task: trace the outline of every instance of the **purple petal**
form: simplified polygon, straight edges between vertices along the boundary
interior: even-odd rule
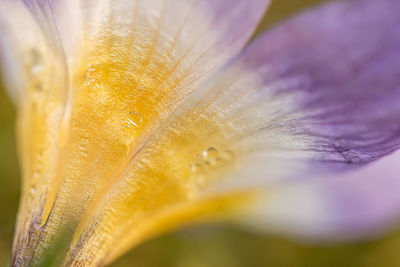
[[[243,40],[248,40],[258,24],[270,2],[270,0],[259,0],[241,1],[221,0],[217,1],[213,0],[208,0],[206,1],[195,1],[206,10],[211,13],[213,22],[215,26],[223,31],[223,37],[220,41],[221,45],[225,46],[229,43],[229,46],[238,46],[239,50],[240,51],[244,44]]]
[[[400,153],[398,152],[393,155],[383,159],[376,163],[362,170],[344,175],[334,182],[322,185],[321,190],[321,194],[325,195],[333,215],[336,219],[337,230],[349,235],[356,235],[364,232],[377,230],[388,224],[393,224],[400,218],[400,181],[399,176],[400,170],[399,166],[400,162]]]
[[[319,240],[343,240],[374,236],[397,224],[400,217],[400,182],[399,175],[400,152],[380,160],[365,168],[337,177],[331,177],[331,179],[318,179],[295,185],[287,185],[276,188],[269,188],[263,196],[257,199],[256,203],[247,210],[247,223],[254,227],[288,233],[303,238]]]
[[[206,118],[227,131],[218,137],[219,149],[233,151],[239,162],[217,186],[217,190],[230,190],[271,184],[286,178],[308,178],[332,172],[361,166],[397,150],[400,146],[400,76],[400,33],[397,29],[400,19],[400,2],[391,0],[378,1],[366,0],[356,0],[330,4],[292,19],[258,39],[233,61],[217,73],[205,84],[196,90],[176,112],[173,118],[188,116],[201,120]],[[198,127],[202,123],[192,120],[186,128],[202,132]],[[210,142],[209,147],[215,147],[216,141]]]
[[[399,151],[388,157],[380,158],[400,149],[400,32],[398,28],[400,21],[400,2],[395,0],[357,0],[334,3],[301,15],[283,24],[257,40],[234,63],[220,74],[225,80],[239,69],[257,86],[247,86],[246,91],[253,90],[257,96],[247,103],[247,117],[255,117],[259,114],[269,114],[268,120],[261,118],[247,120],[247,133],[251,133],[251,129],[258,129],[254,135],[246,138],[252,139],[256,146],[262,146],[259,135],[274,139],[273,145],[280,147],[288,156],[281,162],[274,160],[276,168],[288,170],[291,176],[309,178],[298,183],[281,183],[275,186],[268,184],[261,191],[260,198],[244,218],[251,224],[264,229],[295,233],[297,235],[318,238],[343,239],[371,235],[395,223],[400,218],[400,156]],[[241,188],[246,188],[255,178],[259,181],[267,181],[275,167],[269,161],[264,161],[265,172],[254,173],[255,166],[262,166],[252,160],[240,175],[236,175],[229,183],[236,185],[241,178]],[[320,172],[335,166],[334,170],[363,165],[376,159],[380,160],[363,168],[340,174],[331,175],[322,179],[309,179],[326,176]],[[232,95],[243,89],[244,78],[240,77],[228,89]],[[267,148],[262,154],[279,159]],[[260,122],[264,119],[265,127],[260,127]],[[294,166],[291,159],[300,163]]]
[[[280,95],[296,94],[298,96],[296,109],[304,114],[303,118],[295,123],[299,126],[296,133],[311,136],[324,159],[353,164],[369,162],[400,148],[400,32],[397,27],[400,22],[400,2],[395,0],[357,0],[331,4],[299,16],[283,24],[254,43],[243,55],[244,60],[249,67],[255,69],[269,65],[269,71],[262,77],[266,85],[280,80],[281,85],[274,93]]]
[[[398,28],[400,21],[400,2],[395,0],[355,0],[333,3],[300,15],[284,23],[258,39],[251,45],[229,66],[218,75],[203,91],[214,92],[226,81],[232,81],[217,101],[220,112],[225,115],[224,120],[231,121],[252,144],[252,149],[262,150],[272,158],[276,157],[271,151],[271,147],[287,151],[286,158],[294,158],[308,161],[311,173],[317,173],[322,170],[340,170],[362,165],[377,159],[400,148],[400,32]],[[260,135],[270,142],[265,149],[260,142]],[[296,176],[305,170],[294,167]],[[235,96],[235,102],[230,101],[228,95]]]

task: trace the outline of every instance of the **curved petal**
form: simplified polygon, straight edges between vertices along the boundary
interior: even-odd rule
[[[17,59],[21,61],[21,73],[25,73],[25,66],[30,67],[23,52],[32,48],[37,60],[29,70],[19,106],[18,130],[24,180],[23,195],[14,246],[14,264],[29,264],[36,261],[39,255],[62,230],[66,223],[74,228],[94,197],[103,194],[104,188],[118,173],[120,168],[130,164],[130,160],[141,146],[139,139],[145,139],[176,107],[194,88],[214,71],[242,49],[265,11],[270,0],[233,1],[187,1],[159,0],[79,1],[33,0],[19,1],[3,0],[16,6],[16,10],[28,15],[30,19],[26,26],[44,44],[33,42],[29,49],[25,48],[24,36],[20,34],[19,16],[6,16],[6,23],[12,27],[11,41],[22,48]]]
[[[400,96],[399,77],[399,34],[397,30],[399,1],[356,0],[332,4],[299,16],[260,38],[238,57],[194,92],[143,141],[129,159],[128,164],[122,166],[109,181],[107,189],[92,202],[92,206],[80,222],[70,253],[72,260],[84,261],[90,252],[97,254],[106,247],[111,247],[105,261],[110,261],[130,247],[162,230],[174,228],[194,218],[201,218],[204,214],[196,209],[198,201],[210,202],[212,207],[220,207],[220,200],[235,193],[244,198],[242,204],[248,201],[252,192],[266,188],[267,193],[285,183],[321,177],[323,172],[341,170],[362,165],[396,150],[399,146],[399,123],[400,105],[396,98]],[[182,216],[182,206],[194,208],[191,216]],[[167,213],[165,224],[159,223]],[[317,205],[309,209],[318,209]],[[213,212],[221,212],[216,208]]]
[[[240,65],[251,69],[250,72],[257,72],[263,86],[260,91],[278,98],[292,98],[292,106],[283,108],[282,114],[299,113],[296,122],[281,126],[293,128],[292,133],[308,140],[313,151],[318,152],[313,159],[332,163],[341,169],[345,165],[362,165],[394,151],[400,147],[400,124],[398,120],[400,113],[400,89],[399,85],[400,69],[400,34],[396,27],[400,20],[396,14],[400,9],[400,2],[391,0],[378,1],[358,0],[327,5],[316,11],[312,11],[299,16],[280,26],[255,42],[242,56]]]
[[[242,215],[241,222],[246,218],[245,223],[262,230],[278,231],[287,234],[291,234],[303,238],[321,240],[340,240],[374,236],[387,229],[387,227],[397,225],[400,215],[400,182],[399,175],[400,151],[379,160],[364,168],[339,176],[322,179],[312,180],[305,183],[270,188],[264,192],[259,192],[259,196]]]
[[[222,121],[228,122],[239,134],[237,144],[244,150],[248,167],[236,175],[237,180],[241,180],[241,186],[250,186],[252,181],[263,183],[284,177],[296,177],[307,176],[327,171],[339,171],[361,166],[390,153],[400,148],[400,124],[398,119],[400,115],[400,51],[400,32],[395,29],[400,20],[396,14],[400,9],[400,2],[391,0],[379,1],[357,0],[330,4],[301,15],[279,26],[254,42],[235,61],[199,92],[197,96],[207,109],[202,113],[218,111]]]
[[[257,0],[232,2],[227,0],[209,1],[200,1],[196,0],[186,1],[156,0],[146,1],[110,0],[90,1],[73,0],[69,1],[57,0],[18,0],[25,3],[47,35],[54,40],[54,35],[60,38],[62,48],[65,50],[70,72],[78,72],[77,67],[88,68],[80,64],[90,64],[86,60],[101,57],[107,57],[104,61],[111,61],[108,57],[112,56],[112,63],[126,64],[130,71],[137,71],[139,76],[143,76],[141,68],[145,68],[147,72],[158,71],[166,72],[175,79],[186,78],[193,82],[200,81],[217,67],[242,50],[261,19],[270,0]],[[134,64],[128,60],[122,61],[124,55],[135,60]],[[241,23],[235,23],[240,19]]]
[[[39,79],[48,86],[45,87],[52,87],[53,96],[57,95],[65,91],[64,86],[56,86],[51,78],[47,77],[39,77],[44,72],[53,78],[57,78],[58,82],[65,80],[65,68],[62,56],[56,50],[54,38],[46,38],[44,31],[36,22],[35,17],[31,14],[22,1],[1,0],[2,9],[0,11],[0,34],[1,41],[0,54],[2,62],[3,77],[12,98],[16,104],[20,104],[30,93],[34,93],[35,90],[28,91],[28,88],[35,87],[31,83],[37,84]],[[45,66],[50,65],[52,69],[46,68]],[[48,58],[42,58],[45,53]]]
[[[125,38],[124,34],[133,24],[131,17],[113,16],[105,0],[92,11],[93,23],[84,28],[90,34],[78,51],[85,51],[78,61],[70,95],[71,114],[67,131],[57,144],[61,144],[60,166],[53,173],[59,183],[46,187],[33,187],[28,201],[46,199],[45,207],[36,213],[27,212],[27,227],[17,231],[15,263],[36,257],[30,249],[41,242],[44,248],[67,223],[72,224],[74,234],[64,258],[64,265],[101,264],[109,262],[132,246],[158,233],[221,211],[234,210],[259,195],[251,193],[257,185],[273,185],[272,181],[284,183],[282,178],[309,178],[330,167],[359,165],[379,157],[397,149],[399,145],[398,133],[399,125],[394,119],[399,113],[399,105],[392,100],[399,95],[398,78],[398,12],[400,8],[398,1],[357,0],[334,4],[296,18],[258,40],[234,61],[186,98],[193,88],[188,79],[195,85],[202,79],[176,72],[178,76],[167,76],[175,71],[176,58],[162,57],[174,44],[158,30],[165,27],[163,14],[175,5],[154,5],[155,9],[146,8],[148,2],[140,2],[134,29],[134,38]],[[33,164],[32,174],[42,173],[50,153],[41,151],[41,162]],[[136,6],[117,6],[119,11],[135,10]],[[48,191],[57,192],[53,197],[43,197]],[[190,60],[180,66],[191,70]],[[203,79],[203,68],[194,68]],[[216,55],[225,49],[208,55],[213,59]],[[138,25],[149,30],[138,32]],[[105,29],[104,24],[116,26]]]
[[[249,189],[255,186],[264,185],[266,190],[260,190],[260,201],[249,214],[241,214],[246,221],[264,229],[274,228],[278,230],[316,238],[349,238],[376,233],[381,227],[393,224],[400,216],[400,200],[397,193],[399,184],[399,152],[364,169],[342,174],[334,171],[360,167],[400,149],[400,33],[396,27],[400,22],[400,2],[391,0],[379,1],[357,0],[331,4],[299,16],[283,24],[257,40],[229,67],[204,88],[202,98],[215,101],[206,105],[222,113],[222,120],[231,121],[242,135],[239,142],[245,152],[242,162],[246,162],[217,186],[217,191],[234,188]],[[224,80],[236,80],[223,91],[215,92]],[[290,182],[281,178],[296,178]]]

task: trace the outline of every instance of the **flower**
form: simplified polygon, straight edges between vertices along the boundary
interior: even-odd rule
[[[355,0],[328,4],[293,18],[258,38],[242,51],[268,4],[269,0],[232,1],[94,0],[2,0],[0,50],[6,65],[5,72],[11,94],[18,108],[18,133],[23,179],[22,197],[14,243],[13,266],[39,265],[46,253],[61,242],[59,266],[101,266],[110,262],[137,244],[158,234],[185,225],[214,220],[229,220],[258,229],[279,231],[313,239],[332,239],[365,236],[393,223],[400,213],[399,172],[400,124],[398,120],[400,113],[400,34],[398,30],[400,2],[396,0]]]

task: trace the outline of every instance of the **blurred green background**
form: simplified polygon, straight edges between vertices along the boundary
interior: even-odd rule
[[[141,245],[114,263],[113,267],[129,267],[133,266],[144,267],[244,267],[250,266],[259,267],[382,267],[400,267],[400,230],[394,231],[379,239],[347,244],[316,245],[302,244],[281,237],[256,235],[236,229],[231,226],[205,226],[185,230],[165,235]],[[9,260],[12,241],[13,227],[17,210],[19,194],[19,176],[14,133],[14,125],[15,113],[3,90],[0,89],[0,266],[7,266]],[[275,0],[268,14],[259,27],[259,32],[300,10],[324,0]]]

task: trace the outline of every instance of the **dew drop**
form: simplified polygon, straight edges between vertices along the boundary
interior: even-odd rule
[[[128,120],[122,122],[122,126],[126,128],[130,128],[128,127],[133,126],[138,127],[138,126],[133,120],[129,119],[126,119]]]
[[[129,113],[131,114],[129,115],[135,115],[133,116],[137,118],[135,119],[141,123],[142,123],[143,119],[143,118],[141,114],[136,112],[137,111],[133,111]]]
[[[123,121],[122,124],[123,127],[128,128],[130,127],[131,123],[128,121]]]
[[[96,68],[92,66],[89,66],[89,67],[86,74],[86,83],[88,87],[94,88],[98,88],[98,89],[103,87],[103,83],[100,79],[100,75],[97,73],[96,72]]]
[[[196,154],[194,158],[193,163],[190,163],[189,166],[190,171],[194,174],[202,173],[212,169],[222,164],[224,164],[231,161],[233,157],[233,152],[229,150],[219,150],[214,147],[209,147],[209,148],[205,150],[201,153],[200,154]]]
[[[88,143],[89,143],[88,139],[84,138],[82,138],[80,144],[79,148],[81,152],[81,154],[85,157],[89,156],[88,155]]]
[[[142,123],[143,119],[142,115],[141,114],[136,112],[137,111],[133,111],[129,113],[129,118],[126,120],[122,122],[122,126],[126,128],[130,128],[131,126],[138,127]]]
[[[218,150],[215,148],[213,146],[202,152],[203,158],[207,164],[216,165],[220,159]]]
[[[218,149],[214,147],[209,147],[209,148],[194,156],[193,160],[188,166],[191,173],[191,177],[192,185],[197,188],[202,187],[208,182],[207,175],[209,173],[211,173],[221,167],[232,162],[234,154],[231,150],[222,149]]]

